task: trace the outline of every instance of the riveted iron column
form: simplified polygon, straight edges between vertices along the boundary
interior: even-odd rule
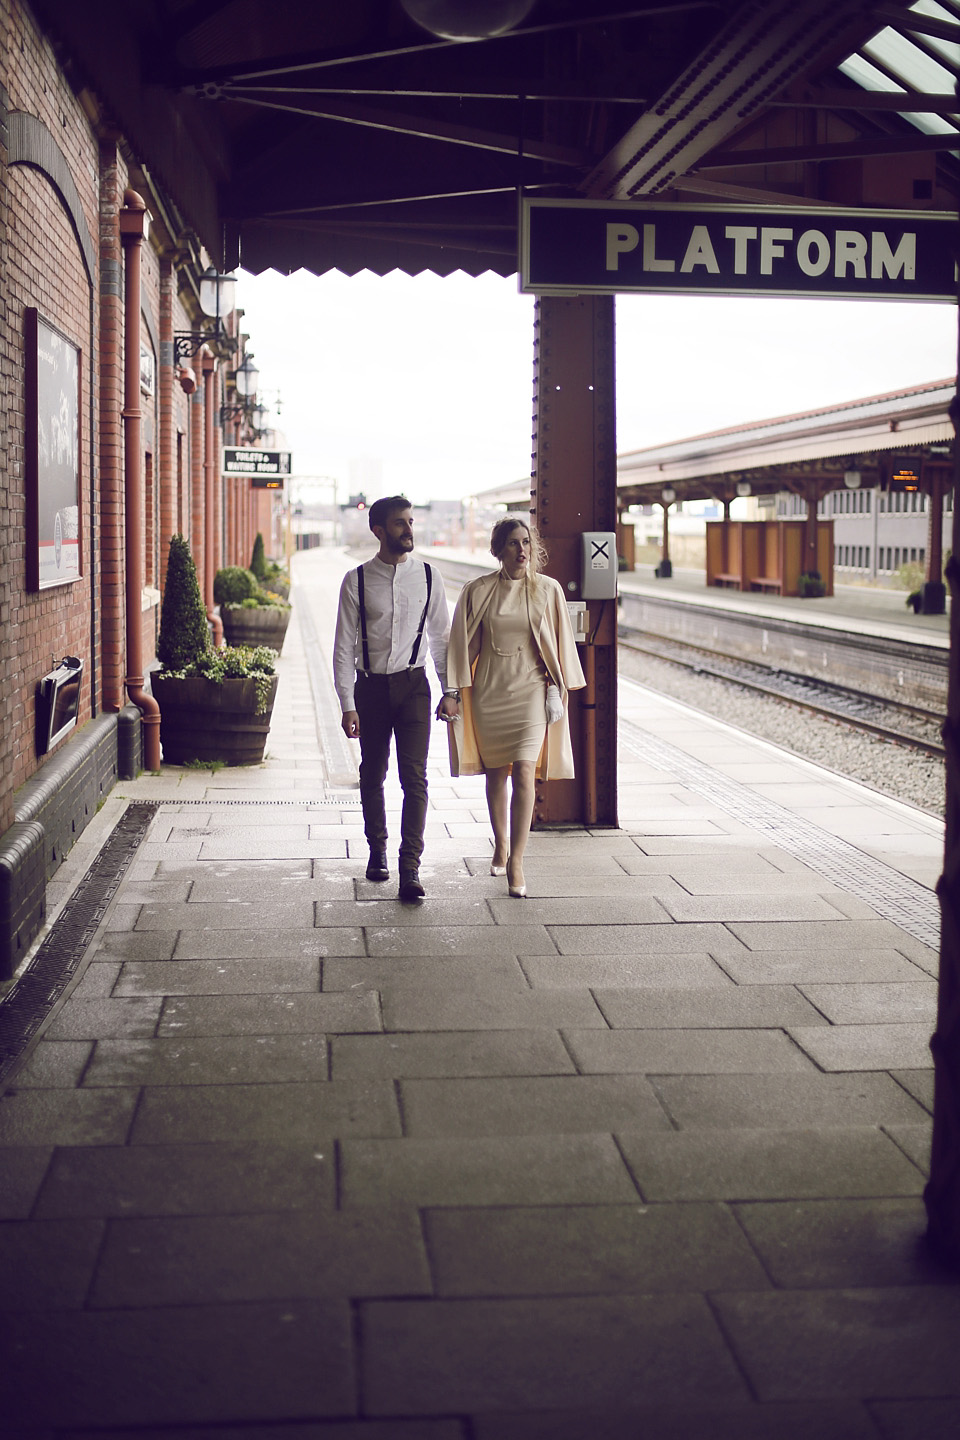
[[[550,553],[548,570],[572,601],[580,596],[580,536],[583,531],[615,531],[617,522],[614,362],[614,301],[612,297],[538,298],[535,317],[533,515]],[[579,647],[588,688],[571,694],[570,719],[577,778],[537,784],[534,825],[565,823],[617,825],[617,696],[616,601],[589,601],[588,620],[589,645]]]
[[[960,508],[957,503],[960,492],[960,391],[951,404],[951,418],[955,429],[953,475],[954,491],[952,553],[945,572],[952,596],[950,623],[950,662],[947,715],[943,730],[946,753],[946,816],[944,869],[937,886],[941,909],[941,944],[937,1026],[931,1041],[934,1064],[934,1115],[930,1178],[925,1190],[929,1242],[940,1257],[954,1267],[960,1267]]]

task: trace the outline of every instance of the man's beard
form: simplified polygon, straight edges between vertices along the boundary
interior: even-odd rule
[[[408,536],[397,538],[388,535],[387,540],[387,547],[390,552],[394,554],[404,553],[413,549],[414,545],[413,537]]]

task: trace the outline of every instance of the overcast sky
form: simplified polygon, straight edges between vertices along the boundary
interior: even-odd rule
[[[414,503],[465,496],[529,474],[531,448],[533,299],[518,294],[516,279],[360,274],[356,277],[241,273],[237,299],[261,375],[261,397],[269,404],[282,395],[281,422],[297,476],[336,476],[340,500],[363,480],[363,461],[379,462],[380,483],[361,482],[358,487],[408,495]],[[957,313],[950,305],[650,296],[617,298],[618,450],[623,451],[952,376],[956,371]]]

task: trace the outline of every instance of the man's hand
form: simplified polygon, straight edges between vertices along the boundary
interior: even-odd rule
[[[448,723],[456,720],[460,715],[460,704],[454,695],[443,695],[435,712],[437,719],[441,719]]]
[[[347,711],[343,713],[341,723],[344,734],[350,739],[358,740],[360,733],[360,720],[357,711]]]

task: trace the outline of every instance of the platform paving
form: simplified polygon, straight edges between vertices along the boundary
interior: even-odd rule
[[[934,1023],[936,950],[928,941],[943,839],[940,823],[626,683],[620,692],[623,723],[652,743],[620,748],[620,829],[534,834],[523,902],[492,876],[481,780],[450,780],[440,726],[431,755],[424,905],[401,907],[395,885],[367,883],[353,756],[337,730],[328,659],[336,591],[346,560],[331,552],[296,557],[294,610],[265,764],[217,773],[174,768],[118,786],[68,859],[51,890],[51,930],[128,803],[158,806],[76,975],[7,1079],[0,1111],[0,1412],[13,1440],[627,1440],[950,1440],[960,1433],[960,1291],[922,1247],[932,1088],[928,1039]],[[728,787],[708,791],[693,764],[707,762]],[[388,808],[395,829],[400,794],[391,781]]]

